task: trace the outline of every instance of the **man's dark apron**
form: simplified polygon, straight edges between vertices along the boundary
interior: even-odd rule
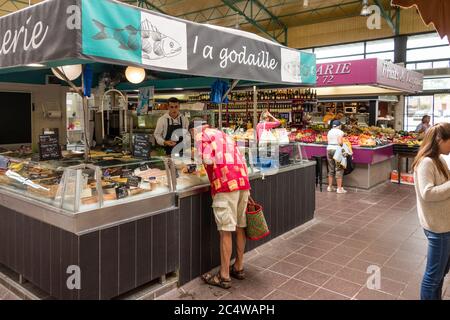
[[[174,132],[179,129],[183,129],[183,121],[181,116],[180,119],[180,124],[174,124],[174,120],[173,119],[167,119],[167,132],[165,137],[165,141],[170,141]],[[171,155],[173,149],[174,148],[169,146],[165,146],[166,155]],[[183,136],[182,136],[178,138],[177,144],[181,143],[183,140]],[[182,155],[182,151],[180,151],[180,155]],[[172,124],[170,124],[170,120],[171,120]]]

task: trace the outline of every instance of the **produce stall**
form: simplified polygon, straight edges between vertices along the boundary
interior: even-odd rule
[[[392,169],[392,160],[394,156],[392,143],[387,145],[372,148],[353,146],[353,159],[355,166],[354,172],[344,178],[344,185],[346,186],[365,189],[369,189],[389,179]],[[311,159],[315,156],[321,156],[326,157],[327,151],[326,145],[307,144],[303,144],[302,149],[304,153],[303,156],[308,159]]]
[[[369,189],[389,179],[394,166],[394,152],[400,145],[409,150],[417,150],[421,143],[417,134],[404,132],[396,132],[392,129],[380,128],[377,127],[359,128],[352,126],[344,126],[343,129],[346,134],[345,140],[349,142],[352,146],[353,152],[353,161],[355,164],[355,170],[349,175],[345,177],[344,182],[345,186],[367,189]],[[302,146],[303,157],[306,159],[311,159],[316,156],[326,157],[327,130],[322,126],[312,129],[298,130],[290,134],[290,141],[299,141]],[[360,131],[360,135],[355,133]]]
[[[150,150],[146,136],[134,136],[132,152],[118,148],[111,150],[86,150],[84,159],[71,152],[63,152],[56,136],[39,135],[39,155],[29,149],[0,150],[0,263],[54,298],[63,299],[110,299],[155,282],[164,282],[167,276],[175,276],[181,284],[219,264],[217,233],[212,216],[204,169],[200,165],[194,169],[171,158],[149,157]],[[87,111],[88,71],[87,64],[112,64],[120,66],[133,66],[183,74],[248,80],[293,85],[315,85],[315,55],[290,49],[245,32],[193,23],[108,0],[49,0],[1,18],[0,25],[2,44],[0,73],[20,78],[20,73],[31,74],[37,70],[44,73],[50,67],[83,64],[81,88],[57,71],[71,86],[73,91],[83,96],[84,111]],[[253,248],[312,219],[314,214],[314,161],[290,161],[276,174],[266,178],[256,169],[250,170],[255,199],[264,205],[273,236],[248,247]],[[163,48],[172,51],[150,50],[156,36],[173,43]],[[81,271],[80,284],[66,285],[74,266]],[[32,39],[24,39],[20,31],[26,26],[32,30],[28,32]],[[11,46],[11,34],[15,33],[14,43],[30,43],[34,45]],[[291,200],[287,190],[295,190],[295,201]],[[90,133],[86,131],[85,145],[89,147]],[[130,34],[117,36],[118,29]],[[117,31],[110,38],[111,28]]]
[[[382,126],[394,128],[395,122],[399,120],[395,118],[395,108],[403,108],[398,97],[404,94],[415,94],[423,91],[423,75],[419,73],[388,61],[373,58],[369,59],[350,61],[342,61],[317,64],[317,86],[318,106],[310,113],[313,123],[321,123],[329,116],[334,117],[338,116],[343,123],[356,123],[361,126]]]

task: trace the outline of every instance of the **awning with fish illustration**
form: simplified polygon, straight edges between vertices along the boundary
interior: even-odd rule
[[[33,64],[42,64],[48,67],[77,63],[101,62],[111,64],[140,66],[148,69],[192,75],[255,81],[282,84],[312,85],[316,84],[316,62],[315,55],[288,48],[248,32],[215,26],[195,23],[128,5],[114,0],[48,0],[38,4],[0,18],[0,73],[26,70]]]

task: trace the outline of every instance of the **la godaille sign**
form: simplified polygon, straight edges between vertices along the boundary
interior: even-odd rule
[[[107,63],[127,66],[131,65],[149,69],[182,74],[275,83],[301,84],[314,86],[316,78],[316,55],[283,46],[250,33],[232,29],[195,23],[111,0],[46,0],[38,4],[0,18],[0,69],[24,67],[30,64],[45,63],[54,65],[96,62]]]
[[[407,92],[419,92],[423,90],[423,74],[409,70],[403,67],[384,60],[376,59],[366,59],[364,60],[347,61],[319,64],[317,66],[317,87],[324,87],[340,86],[353,85],[374,85],[383,86]]]

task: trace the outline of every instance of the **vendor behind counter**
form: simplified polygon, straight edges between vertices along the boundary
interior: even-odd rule
[[[158,119],[154,135],[157,144],[163,147],[166,151],[166,155],[170,155],[174,147],[179,143],[183,142],[183,136],[180,136],[180,129],[188,130],[189,122],[187,118],[180,113],[180,103],[178,99],[173,97],[168,100],[169,108],[167,113],[166,113]]]

